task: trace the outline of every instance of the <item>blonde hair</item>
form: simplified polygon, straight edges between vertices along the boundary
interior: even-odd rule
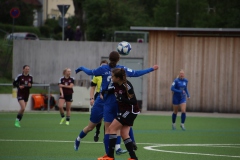
[[[180,69],[179,73],[182,72],[184,73],[184,70],[182,69]],[[178,74],[176,78],[179,78],[179,74]]]
[[[65,68],[63,71],[63,75],[64,77],[68,69],[70,70],[70,68]]]

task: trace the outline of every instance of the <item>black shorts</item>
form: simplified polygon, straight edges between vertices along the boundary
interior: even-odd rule
[[[99,92],[96,92],[94,96],[94,100],[96,100],[99,94]]]
[[[28,102],[28,97],[30,96],[17,96],[18,101],[24,100],[24,102]]]
[[[129,126],[133,126],[134,121],[137,116],[137,114],[134,114],[128,111],[126,111],[124,112],[118,113],[117,117],[115,119],[121,123],[122,125]]]
[[[23,102],[28,102],[29,94],[18,94],[17,97],[18,101],[23,100],[25,101]]]
[[[59,99],[65,99],[66,102],[72,102],[73,101],[72,98],[72,94],[70,95],[64,95],[64,97],[60,97]]]

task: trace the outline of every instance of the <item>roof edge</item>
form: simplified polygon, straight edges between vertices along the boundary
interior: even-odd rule
[[[195,31],[202,32],[200,31],[209,32],[240,32],[240,28],[191,28],[175,27],[150,27],[134,26],[130,26],[130,30],[147,31]]]

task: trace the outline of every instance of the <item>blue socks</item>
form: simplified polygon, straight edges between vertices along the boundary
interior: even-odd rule
[[[172,117],[172,123],[174,124],[176,121],[177,114],[174,114],[173,112]]]
[[[83,132],[83,129],[80,134],[79,135],[79,136],[81,139],[85,137],[87,134]]]
[[[184,124],[185,122],[186,117],[186,113],[182,113],[181,116],[181,123]]]

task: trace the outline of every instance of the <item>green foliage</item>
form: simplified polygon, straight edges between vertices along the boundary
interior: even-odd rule
[[[45,22],[45,26],[47,26],[51,29],[50,32],[53,32],[51,33],[56,34],[62,31],[62,28],[59,26],[58,21],[59,20],[51,19],[47,19]]]
[[[122,1],[100,0],[93,0],[91,1],[86,1],[84,4],[84,8],[86,12],[87,18],[86,26],[87,30],[86,31],[88,39],[89,40],[97,41],[104,40],[110,41],[113,36],[114,31],[119,30],[129,30],[131,25],[142,25],[146,24],[142,20],[145,16],[143,8],[142,8],[137,5],[136,6],[136,1]],[[134,6],[130,10],[128,6]]]
[[[39,29],[41,33],[41,35],[46,37],[50,37],[51,33],[51,28],[49,26],[45,25],[44,26],[40,26]]]
[[[15,25],[14,28],[14,32],[29,32],[34,33],[39,36],[40,36],[40,32],[38,28],[34,27],[26,26],[19,26]],[[0,28],[6,32],[11,33],[12,33],[12,25],[10,24],[4,24],[0,23]]]
[[[15,23],[16,25],[31,26],[33,25],[33,11],[34,7],[30,5],[25,3],[21,0],[1,0],[0,3],[0,11],[1,9],[0,15],[1,23],[13,24],[13,20],[11,16],[10,15],[10,9],[14,7],[19,8],[20,12],[20,16],[17,18],[15,18]]]
[[[12,43],[13,42],[9,41],[3,39],[0,39],[0,76],[1,78],[0,83],[6,80],[7,79],[11,79],[12,75],[12,47],[13,49],[12,44]]]
[[[86,31],[88,40],[98,41],[105,40],[109,41],[112,40],[113,32],[117,30],[119,31],[124,30],[130,30],[130,26],[143,26],[166,27],[176,27],[176,1],[168,0],[154,0],[150,1],[146,0],[117,1],[107,0],[93,0],[89,1],[79,0],[74,0],[75,4],[75,9],[77,4],[80,4],[76,7],[80,8],[83,3],[83,9],[86,14],[86,19],[85,23],[86,27]],[[203,0],[195,1],[183,0],[179,0],[179,19],[178,26],[181,27],[222,28],[240,28],[240,1],[238,0],[225,1],[213,0]]]

